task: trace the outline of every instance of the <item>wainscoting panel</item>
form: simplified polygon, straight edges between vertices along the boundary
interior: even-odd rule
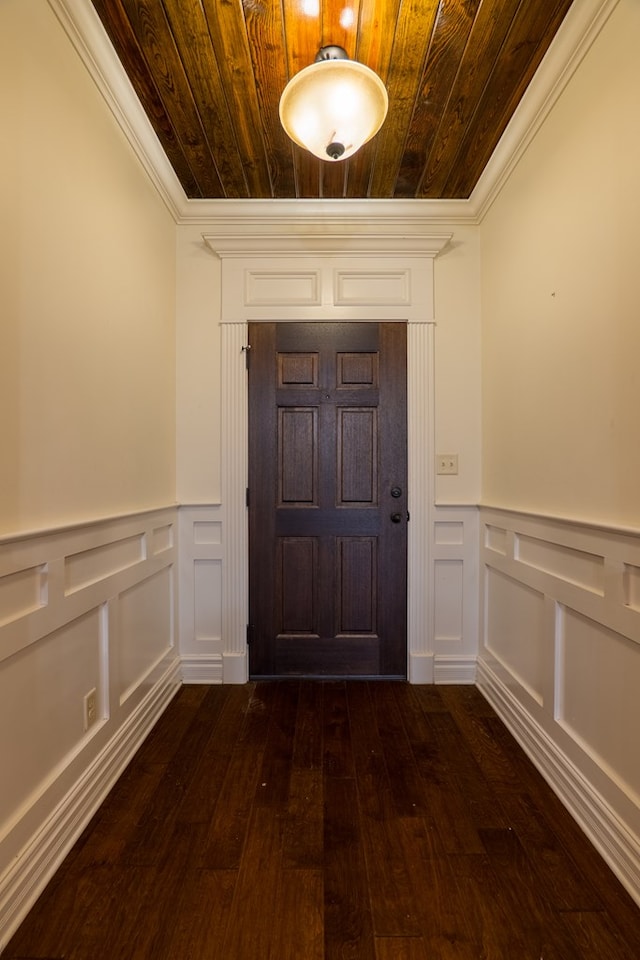
[[[637,738],[640,727],[640,619],[637,572],[640,565],[640,533],[487,508],[481,508],[481,638],[477,683],[634,898],[640,903],[640,764]]]
[[[175,569],[177,565],[176,511],[175,507],[0,540],[0,754],[2,761],[0,800],[0,949],[34,901],[180,685],[180,666],[175,644]]]
[[[432,587],[429,592],[432,610],[433,681],[437,683],[473,683],[475,679],[478,636],[478,572],[477,555],[478,533],[478,514],[476,505],[449,506],[439,505],[434,508],[432,516],[430,553],[433,557]]]
[[[184,683],[222,683],[224,678],[224,652],[222,623],[223,529],[222,509],[219,504],[181,506],[179,512],[180,550],[180,650]],[[246,623],[246,611],[242,612]]]

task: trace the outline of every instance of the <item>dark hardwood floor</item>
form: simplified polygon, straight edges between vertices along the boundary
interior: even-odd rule
[[[418,687],[397,683],[287,681],[223,687],[183,687],[6,949],[2,960],[152,960],[512,960],[637,960],[640,956],[640,912],[474,687]]]

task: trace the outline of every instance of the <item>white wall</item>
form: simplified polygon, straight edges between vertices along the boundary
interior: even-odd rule
[[[174,316],[175,312],[175,227],[45,0],[3,0],[0,10],[0,118],[3,134],[0,144],[0,443],[0,535],[175,502]]]
[[[0,11],[0,483],[0,949],[177,688],[180,672],[175,633],[177,542],[175,494],[175,226],[86,71],[46,0],[1,0]],[[95,689],[98,716],[91,728],[85,726],[84,697]]]
[[[640,68],[636,44],[640,22],[640,6],[633,0],[622,0],[482,224],[483,354],[483,499],[489,503],[617,524],[640,524],[637,478],[640,473],[640,445],[635,441],[640,393],[637,358],[640,353],[640,287],[637,281],[637,233],[640,216]]]
[[[640,793],[637,740],[640,675],[640,525],[638,415],[640,408],[640,290],[637,277],[637,230],[640,217],[640,62],[637,55],[640,9],[636,0],[620,1],[482,223],[483,509],[481,513],[482,619],[479,683],[633,895],[640,903]]]

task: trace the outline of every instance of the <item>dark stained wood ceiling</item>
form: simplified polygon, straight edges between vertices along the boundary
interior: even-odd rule
[[[468,198],[573,0],[91,0],[188,198]],[[351,159],[338,162],[320,161],[292,143],[282,129],[278,112],[279,97],[289,78],[313,61],[320,46],[341,44],[349,55],[375,69],[387,86],[390,110],[382,130]]]

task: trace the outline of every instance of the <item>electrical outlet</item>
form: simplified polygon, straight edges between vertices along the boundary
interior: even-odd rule
[[[438,475],[458,475],[458,454],[436,454],[436,471]]]
[[[97,692],[95,687],[84,696],[84,729],[87,730],[97,721]]]

